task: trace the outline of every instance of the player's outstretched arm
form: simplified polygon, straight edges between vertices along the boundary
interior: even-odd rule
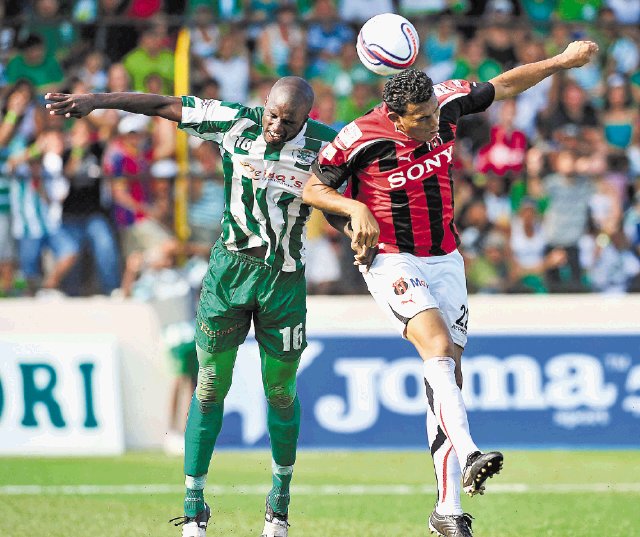
[[[367,207],[361,202],[343,196],[335,189],[324,184],[313,173],[305,185],[303,193],[303,202],[325,212],[348,217],[351,223],[351,246],[354,251],[360,252],[364,249],[376,246],[378,241],[380,230],[377,222]]]
[[[598,45],[590,41],[574,41],[561,53],[553,57],[541,61],[523,65],[505,72],[490,80],[495,89],[495,100],[507,99],[515,96],[535,85],[544,79],[560,71],[582,66],[589,62],[598,52]]]
[[[116,109],[151,116],[159,116],[177,122],[181,122],[182,106],[181,99],[176,97],[139,93],[118,92],[114,93],[76,94],[48,93],[44,96],[50,103],[45,106],[51,115],[62,115],[66,117],[80,118],[97,109]]]

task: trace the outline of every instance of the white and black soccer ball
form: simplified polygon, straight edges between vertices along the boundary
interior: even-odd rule
[[[358,35],[356,47],[359,58],[365,67],[377,74],[383,76],[388,76],[396,74],[409,67],[414,63],[419,51],[420,46],[418,33],[412,23],[402,16],[391,13],[386,13],[371,17],[362,27]]]

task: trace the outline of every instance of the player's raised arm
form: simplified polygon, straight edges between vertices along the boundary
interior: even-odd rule
[[[151,116],[159,116],[177,122],[181,122],[182,108],[181,98],[177,97],[138,93],[117,92],[114,93],[76,94],[54,93],[47,93],[44,98],[51,102],[45,105],[51,115],[62,115],[66,117],[80,118],[97,109],[116,109]]]
[[[351,224],[351,246],[354,251],[359,252],[364,248],[369,248],[377,245],[380,230],[377,222],[368,208],[361,202],[343,196],[335,189],[323,183],[316,175],[312,174],[305,186],[303,193],[303,202],[325,212],[350,218]]]
[[[561,53],[553,57],[541,61],[523,65],[505,72],[490,80],[495,89],[495,100],[507,99],[515,96],[535,85],[544,79],[560,71],[582,66],[589,62],[598,51],[598,45],[590,41],[574,41]]]

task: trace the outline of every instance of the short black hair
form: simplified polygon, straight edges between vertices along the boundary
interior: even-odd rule
[[[434,95],[433,82],[430,77],[423,72],[415,69],[406,69],[395,75],[389,80],[385,84],[383,92],[383,99],[390,110],[401,115],[405,114],[409,103],[416,104],[428,101]]]

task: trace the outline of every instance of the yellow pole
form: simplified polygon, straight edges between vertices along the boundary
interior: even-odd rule
[[[188,241],[190,233],[187,215],[188,210],[189,188],[188,178],[189,166],[189,160],[187,134],[183,130],[178,130],[176,141],[176,159],[178,167],[178,174],[175,185],[175,230],[177,238],[182,242]],[[175,64],[174,75],[174,92],[175,96],[190,95],[190,58],[189,54],[190,44],[190,34],[188,28],[182,28],[178,35],[174,59]]]

